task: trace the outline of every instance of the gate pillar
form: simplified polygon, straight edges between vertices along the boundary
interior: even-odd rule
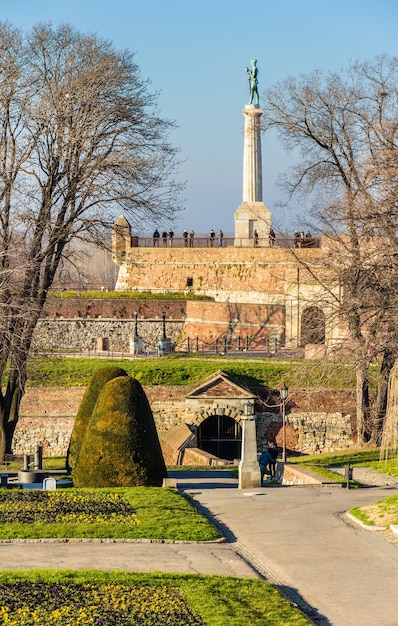
[[[238,488],[242,489],[249,488],[256,488],[261,487],[261,474],[258,462],[257,455],[256,428],[255,423],[255,415],[245,415],[242,421],[242,449],[241,460],[239,466],[239,481]]]

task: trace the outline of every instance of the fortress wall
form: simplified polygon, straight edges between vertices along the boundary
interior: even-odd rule
[[[57,305],[55,301],[46,309],[44,317],[39,320],[33,336],[32,349],[40,352],[73,350],[80,351],[95,351],[101,338],[109,339],[109,351],[129,353],[130,347],[130,339],[135,333],[135,320],[131,311],[137,310],[138,333],[142,337],[144,351],[156,351],[158,342],[163,333],[162,312],[166,312],[166,333],[173,343],[186,348],[186,339],[199,340],[201,350],[205,344],[213,344],[217,339],[222,343],[226,338],[236,348],[239,337],[243,345],[247,337],[251,348],[264,347],[267,339],[278,338],[278,344],[284,340],[285,317],[284,307],[279,305],[249,304],[240,303],[236,304],[207,301],[168,302],[146,301],[143,306],[139,306],[139,301],[133,302],[116,300],[107,311],[112,307],[113,318],[103,318],[99,311],[104,312],[104,308],[95,303],[86,306],[82,300],[67,300],[67,306]],[[85,318],[80,315],[83,310],[88,310]]]
[[[62,456],[66,454],[75,418],[85,391],[84,387],[45,387],[41,388],[28,388],[21,402],[20,415],[13,441],[13,452],[18,455],[33,454],[36,445],[42,445],[44,456]],[[350,403],[350,392],[334,390],[329,395],[317,411],[308,411],[308,391],[297,395],[297,401],[300,405],[286,415],[287,425],[287,445],[289,449],[311,454],[315,452],[337,450],[352,445],[351,416],[339,411],[342,406]],[[169,450],[170,442],[167,433],[173,432],[175,428],[189,422],[185,409],[185,396],[192,390],[192,386],[180,387],[146,386],[145,390],[152,409],[159,436],[169,463],[176,463],[177,449]],[[282,418],[279,413],[258,413],[256,424],[258,449],[269,440],[277,439],[278,445],[282,445]]]
[[[162,319],[162,313],[165,312],[167,319],[181,319],[185,318],[186,312],[186,301],[159,300],[127,299],[99,299],[79,297],[77,298],[50,298],[46,302],[41,317],[44,319],[55,319],[64,318],[69,319],[78,318],[99,319],[97,318],[128,319],[134,319],[134,313],[137,312],[138,318],[155,319]]]
[[[239,336],[243,341],[248,336],[251,346],[264,344],[266,339],[278,338],[278,342],[284,340],[285,316],[284,306],[278,305],[194,301],[187,301],[186,318],[183,333],[183,337],[193,338],[197,336],[206,342],[213,342],[217,339],[226,339],[236,342]]]
[[[267,248],[215,247],[211,248],[131,248],[127,250],[126,261],[120,267],[116,290],[124,290],[189,291],[214,298],[215,303],[228,303],[229,310],[219,310],[220,316],[216,319],[212,316],[198,318],[187,312],[187,324],[184,331],[187,336],[203,335],[206,341],[226,337],[235,324],[232,309],[234,304],[268,306],[268,311],[254,312],[261,320],[256,329],[242,328],[234,334],[254,336],[259,332],[263,342],[267,336],[285,340],[287,348],[295,348],[301,345],[301,317],[304,310],[311,306],[319,307],[324,311],[326,322],[326,346],[341,344],[342,331],[338,317],[333,312],[335,302],[329,290],[339,289],[328,278],[323,259],[325,252],[322,248],[307,248],[290,250],[286,248]],[[261,328],[264,318],[268,320],[268,331],[264,333]],[[321,283],[313,277],[318,276],[328,285],[328,289],[323,288]],[[270,318],[270,310],[279,310],[279,319],[273,312]]]
[[[32,343],[32,350],[41,352],[54,351],[64,351],[73,350],[77,352],[95,351],[103,349],[98,347],[98,342],[106,338],[109,346],[104,349],[108,352],[120,352],[125,354],[130,352],[130,341],[135,331],[135,319],[85,319],[76,318],[74,319],[45,319],[39,320],[34,332]],[[143,351],[156,352],[159,341],[163,335],[163,322],[159,319],[153,320],[140,320],[138,324],[138,331],[143,340]],[[184,320],[172,320],[168,319],[166,323],[166,333],[173,343],[179,342],[184,326]]]
[[[299,265],[292,252],[285,248],[215,248],[202,249],[178,248],[132,248],[128,251],[127,260],[120,268],[116,289],[121,290],[129,289],[183,291],[187,289],[213,297],[217,301],[242,302],[264,304],[284,304],[287,295],[294,295],[297,282],[297,272]],[[308,263],[316,262],[322,255],[321,249],[303,249],[294,251]],[[310,273],[300,267],[301,288],[305,290],[305,284],[317,285]],[[301,296],[306,297],[303,290]],[[190,288],[188,282],[193,282]]]
[[[127,253],[127,261],[120,268],[117,290],[128,290],[174,292],[189,291],[214,298],[212,302],[201,301],[84,299],[48,299],[34,337],[34,347],[39,350],[68,348],[86,350],[94,350],[100,337],[111,339],[111,350],[128,352],[129,338],[134,332],[134,313],[137,312],[139,322],[138,331],[143,338],[146,350],[154,350],[161,335],[158,322],[166,312],[167,334],[173,342],[198,339],[203,342],[249,340],[252,347],[263,346],[267,339],[284,341],[287,348],[295,348],[301,345],[301,315],[308,306],[320,307],[325,315],[326,346],[340,345],[347,333],[332,308],[331,297],[313,277],[311,272],[322,273],[322,248],[289,250],[285,248],[160,248],[130,248]],[[310,272],[299,262],[298,258],[309,265]]]

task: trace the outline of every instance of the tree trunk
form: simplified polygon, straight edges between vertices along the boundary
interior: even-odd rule
[[[394,352],[387,348],[383,354],[383,358],[379,376],[378,385],[377,396],[375,405],[374,418],[372,426],[371,437],[370,442],[377,446],[381,445],[381,441],[383,433],[384,423],[386,413],[388,397],[388,386],[390,374],[395,362],[395,356]]]
[[[356,389],[357,411],[356,415],[357,437],[357,444],[360,446],[369,442],[370,437],[369,426],[369,397],[368,374],[368,368],[361,363],[356,363]]]

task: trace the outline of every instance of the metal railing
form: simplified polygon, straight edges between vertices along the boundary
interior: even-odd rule
[[[171,239],[167,238],[160,238],[133,236],[131,238],[131,247],[175,248],[226,248],[230,247],[279,248],[320,248],[320,238],[313,238],[276,237],[272,241],[268,237],[264,238],[259,238],[256,242],[252,239],[244,238],[236,238],[232,235],[227,235],[220,240],[216,238],[212,239],[206,236],[196,236],[192,239],[179,236],[175,236]]]
[[[114,360],[144,358],[157,358],[171,353],[178,354],[194,354],[206,356],[232,356],[270,358],[278,356],[285,358],[302,358],[305,350],[301,348],[288,348],[276,338],[266,339],[262,342],[239,337],[232,342],[225,338],[217,339],[210,342],[201,340],[197,337],[192,338],[188,337],[181,341],[174,343],[170,340],[170,351],[166,352],[159,349],[159,345],[155,345],[143,340],[142,351],[134,353],[130,351],[110,347],[106,350],[77,348],[61,349],[57,350],[53,349],[47,351],[37,350],[33,351],[34,356],[81,358],[106,358]]]

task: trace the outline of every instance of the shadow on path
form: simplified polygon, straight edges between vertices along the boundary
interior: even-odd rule
[[[202,489],[237,488],[238,486],[238,479],[236,473],[230,470],[168,470],[168,477],[176,480],[177,489],[182,490]]]

